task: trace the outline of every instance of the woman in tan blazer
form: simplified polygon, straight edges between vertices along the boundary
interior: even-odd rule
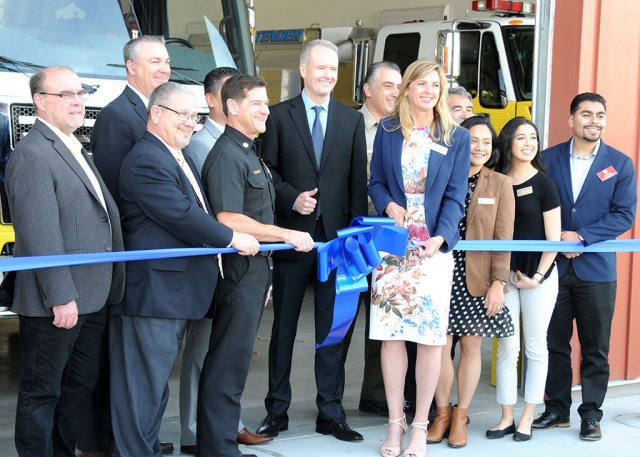
[[[481,369],[481,343],[483,337],[504,337],[513,335],[513,325],[508,311],[504,306],[504,295],[508,290],[506,285],[509,279],[510,252],[454,251],[455,268],[449,316],[447,344],[442,351],[441,373],[435,395],[437,406],[437,416],[427,436],[427,443],[439,443],[448,432],[448,446],[455,448],[464,447],[467,442],[466,423],[468,409],[479,380]],[[496,134],[490,123],[484,117],[471,117],[461,124],[469,130],[471,139],[470,166],[467,196],[465,200],[465,215],[459,225],[460,239],[479,240],[511,240],[513,234],[515,211],[515,202],[510,178],[488,169],[496,164],[499,154]],[[458,369],[458,405],[450,409],[450,395],[454,377],[454,369],[451,352],[454,337],[459,337],[461,344],[461,354]]]

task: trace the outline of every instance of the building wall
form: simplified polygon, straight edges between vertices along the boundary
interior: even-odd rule
[[[640,156],[640,58],[640,2],[636,0],[556,0],[555,23],[553,49],[549,141],[550,145],[565,141],[573,134],[568,125],[570,99],[580,92],[598,92],[607,100],[607,126],[603,137],[604,141],[627,154],[634,160],[637,175]],[[637,330],[640,326],[640,253],[620,253],[618,257],[618,288],[610,350],[611,380],[640,378],[640,334]],[[579,384],[579,355],[574,351],[574,381]],[[640,230],[637,224],[621,238],[640,238]],[[580,347],[574,337],[574,349]]]

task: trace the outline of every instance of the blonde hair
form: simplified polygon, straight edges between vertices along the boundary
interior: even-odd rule
[[[447,90],[448,84],[444,72],[438,64],[427,59],[419,59],[411,64],[405,71],[399,91],[400,95],[391,116],[395,121],[395,125],[392,130],[396,130],[400,128],[405,139],[409,140],[412,129],[415,127],[416,122],[409,103],[408,97],[403,95],[411,83],[419,79],[423,78],[431,72],[436,71],[438,75],[440,84],[440,90],[439,97],[434,108],[434,119],[430,134],[434,141],[438,141],[442,138],[445,144],[449,147],[452,143],[452,134],[457,126],[449,110]]]

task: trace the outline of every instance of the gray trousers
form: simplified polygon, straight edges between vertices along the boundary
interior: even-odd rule
[[[111,409],[114,440],[114,456],[119,457],[161,457],[159,434],[163,416],[169,396],[168,382],[173,366],[181,347],[187,320],[145,317],[133,317],[121,315],[109,315],[111,380]]]

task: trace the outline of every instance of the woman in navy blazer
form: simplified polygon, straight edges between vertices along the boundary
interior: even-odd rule
[[[382,456],[399,456],[406,431],[406,420],[403,414],[403,392],[407,363],[406,340],[418,343],[416,366],[417,405],[410,441],[403,455],[413,457],[425,456],[428,412],[439,376],[441,351],[445,344],[453,267],[452,250],[459,238],[458,224],[463,215],[469,168],[469,133],[458,127],[448,111],[447,84],[444,74],[438,65],[423,58],[410,65],[405,72],[400,90],[401,95],[391,117],[382,120],[376,134],[371,163],[369,194],[378,213],[395,219],[396,224],[409,228],[411,242],[421,247],[408,249],[405,256],[387,255],[373,274],[372,287],[371,338],[383,340],[381,354],[383,374],[390,419],[388,433],[380,451]]]

